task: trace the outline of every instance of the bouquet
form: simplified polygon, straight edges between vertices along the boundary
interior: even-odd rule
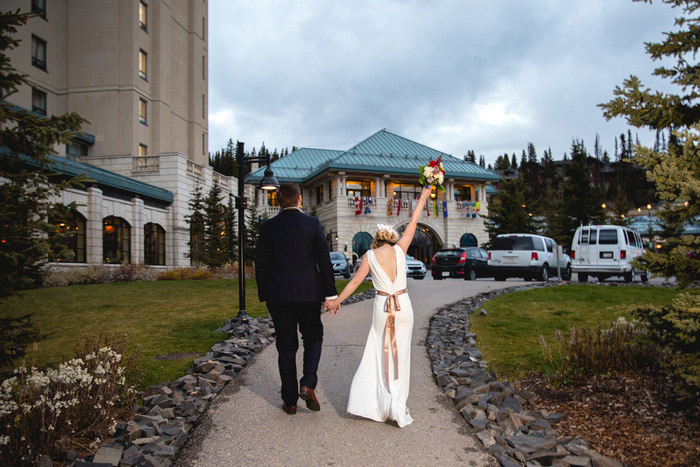
[[[436,160],[430,161],[426,166],[419,166],[419,171],[421,175],[419,183],[425,187],[428,187],[434,185],[439,190],[443,192],[445,191],[443,184],[445,171],[442,162],[442,155]]]

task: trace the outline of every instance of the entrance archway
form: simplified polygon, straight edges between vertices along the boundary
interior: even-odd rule
[[[463,247],[477,247],[478,243],[476,238],[474,234],[468,233],[466,233],[461,236],[460,241],[460,246]]]
[[[430,267],[432,257],[441,247],[440,241],[435,233],[428,227],[419,223],[407,253],[416,259],[422,261],[429,267]],[[401,235],[404,231],[406,226],[400,226],[397,230]]]
[[[359,232],[354,235],[352,242],[353,264],[358,259],[364,255],[367,250],[371,248],[372,242],[373,241],[372,237],[369,233],[365,232]]]

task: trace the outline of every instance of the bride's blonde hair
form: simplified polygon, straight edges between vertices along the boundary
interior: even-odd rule
[[[399,235],[397,231],[390,226],[382,224],[377,225],[378,230],[373,239],[372,250],[378,248],[386,244],[393,246],[397,243],[399,239]]]

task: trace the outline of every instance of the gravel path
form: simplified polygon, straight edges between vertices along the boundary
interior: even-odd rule
[[[408,287],[415,314],[412,356],[411,390],[408,405],[415,422],[407,428],[399,429],[392,423],[378,423],[348,415],[345,410],[350,383],[361,357],[371,320],[371,303],[367,301],[343,307],[337,316],[324,315],[325,337],[319,373],[319,385],[316,392],[322,407],[319,413],[309,412],[301,401],[296,416],[287,415],[281,409],[276,350],[273,345],[264,350],[215,400],[177,461],[177,466],[292,465],[410,465],[459,464],[477,466],[499,465],[470,434],[471,431],[452,403],[434,382],[428,357],[424,346],[430,317],[442,306],[479,293],[523,283],[519,281],[496,282],[492,280],[465,281],[456,279],[436,281],[427,278],[422,281],[409,279]]]

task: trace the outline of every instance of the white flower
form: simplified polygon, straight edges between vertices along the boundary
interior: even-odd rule
[[[377,230],[378,232],[383,230],[387,231],[390,235],[395,236],[399,236],[398,232],[391,226],[386,224],[377,224]]]
[[[6,445],[8,444],[10,439],[9,436],[0,436],[0,445]]]

